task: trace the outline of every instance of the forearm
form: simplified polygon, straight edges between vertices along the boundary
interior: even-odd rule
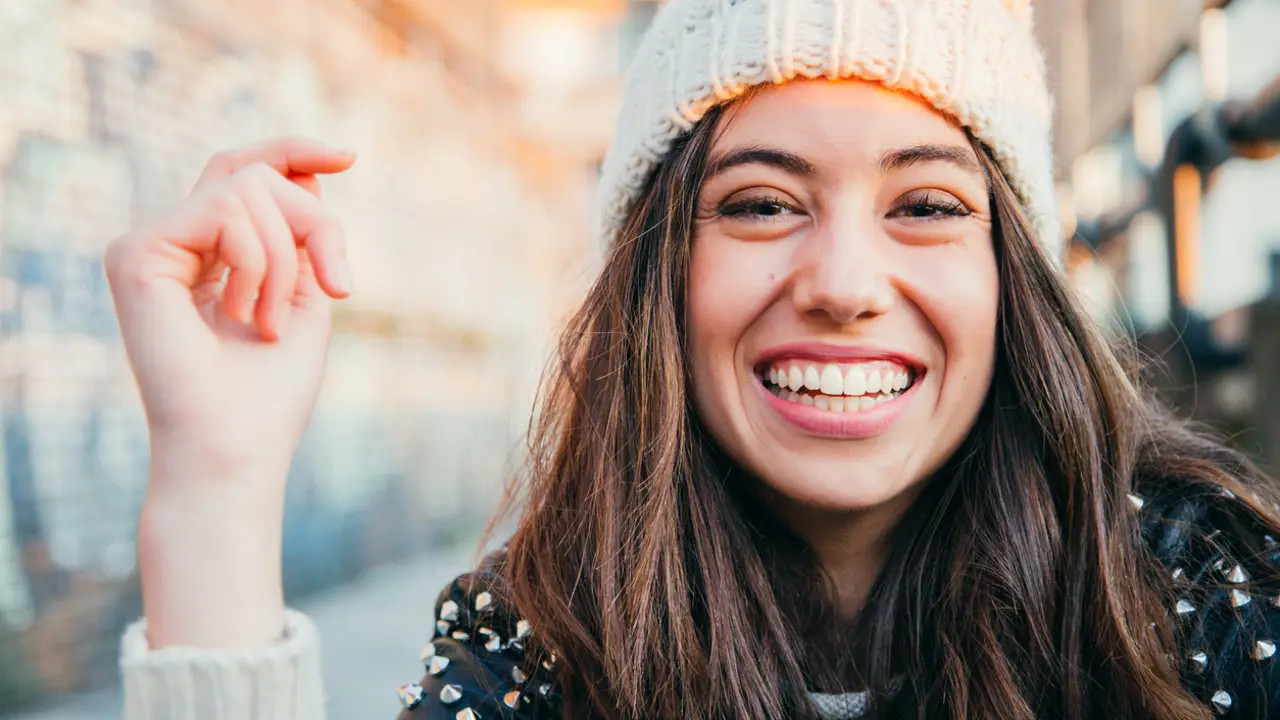
[[[139,525],[139,553],[143,604],[149,645],[156,649],[172,646],[225,650],[241,650],[263,647],[278,642],[285,625],[281,572],[281,545],[283,514],[283,481],[274,477],[238,477],[228,482],[221,478],[192,478],[191,474],[200,470],[191,463],[171,463],[153,456],[151,488],[169,488],[173,491],[149,490]],[[187,477],[156,477],[166,473],[181,473]]]

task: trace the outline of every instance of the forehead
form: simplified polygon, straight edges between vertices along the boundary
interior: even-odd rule
[[[933,143],[969,146],[965,132],[949,118],[914,95],[889,90],[878,84],[854,80],[835,81],[819,79],[793,81],[780,85],[763,87],[724,115],[712,149],[723,150],[739,145],[765,145],[781,147],[816,161],[836,159],[852,160],[847,155],[864,155],[868,158],[878,157],[885,151],[912,145]]]

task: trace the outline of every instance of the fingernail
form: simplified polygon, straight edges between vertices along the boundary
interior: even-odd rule
[[[354,158],[357,154],[355,150],[344,148],[335,147],[331,150],[336,154],[348,157]]]

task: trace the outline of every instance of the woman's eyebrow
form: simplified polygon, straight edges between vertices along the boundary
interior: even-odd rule
[[[817,174],[817,169],[811,162],[796,154],[773,147],[755,145],[734,148],[726,152],[712,157],[707,166],[705,181],[736,167],[751,164],[758,164],[774,167],[797,176],[810,177]],[[956,145],[940,144],[921,144],[891,150],[883,154],[878,163],[879,173],[886,174],[905,169],[915,165],[936,162],[947,162],[966,172],[985,179],[985,174],[971,150]]]
[[[919,164],[935,162],[951,163],[964,171],[985,179],[985,175],[976,157],[970,149],[954,145],[940,144],[922,144],[887,151],[881,158],[878,165],[881,174],[887,174]]]
[[[704,178],[708,180],[734,167],[750,164],[759,164],[775,167],[791,174],[806,177],[816,175],[817,171],[814,165],[799,155],[775,148],[764,146],[746,146],[733,149],[725,153],[711,157]]]

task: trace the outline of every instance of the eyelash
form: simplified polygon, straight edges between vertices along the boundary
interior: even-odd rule
[[[912,200],[900,203],[890,212],[890,217],[905,217],[929,222],[956,217],[964,217],[973,213],[962,201],[948,195],[937,197],[938,193],[926,191]],[[785,214],[797,214],[803,212],[778,196],[762,196],[743,200],[726,205],[717,211],[717,215],[751,222],[766,222]],[[758,212],[763,208],[771,208],[774,212]]]
[[[961,201],[949,195],[935,199],[935,192],[926,191],[913,200],[899,204],[890,214],[891,217],[905,217],[927,221],[934,221],[954,217],[964,217],[972,214],[972,210]]]
[[[738,201],[727,205],[719,209],[717,214],[723,217],[728,217],[750,221],[767,221],[787,213],[796,213],[801,212],[778,196],[762,196]],[[764,207],[776,208],[778,212],[769,213],[751,212]]]

